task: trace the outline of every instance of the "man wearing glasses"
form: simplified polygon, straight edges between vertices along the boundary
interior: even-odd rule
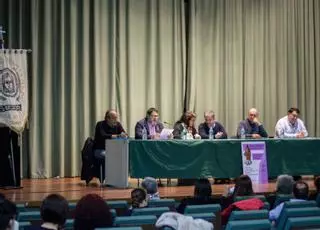
[[[268,135],[262,124],[258,119],[259,114],[256,108],[251,108],[248,113],[248,115],[247,119],[244,120],[239,123],[237,130],[237,136],[239,139],[242,135],[242,132],[244,132],[245,137],[248,138],[252,138],[256,139],[264,137],[265,138],[269,137],[268,136]]]
[[[281,138],[303,138],[308,136],[308,133],[304,124],[302,120],[298,118],[300,112],[298,108],[290,108],[287,115],[279,120],[276,125],[275,129],[276,135],[276,137]]]

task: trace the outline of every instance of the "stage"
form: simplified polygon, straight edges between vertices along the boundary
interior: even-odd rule
[[[100,188],[98,180],[94,179],[90,182],[89,186],[86,186],[84,181],[81,181],[79,177],[73,178],[63,178],[41,179],[25,179],[21,180],[22,189],[10,190],[6,190],[0,189],[0,193],[4,194],[11,200],[17,203],[26,203],[30,206],[39,206],[43,198],[52,193],[57,193],[63,195],[69,202],[77,202],[84,194],[93,193],[98,194],[107,200],[130,200],[130,193],[133,188],[137,187],[137,179],[129,179],[130,188],[126,189],[120,189],[105,187]],[[193,195],[193,186],[176,186],[176,180],[172,180],[172,186],[166,186],[166,180],[162,178],[163,187],[159,187],[159,193],[162,198],[172,198],[179,200],[185,197]],[[275,188],[275,181],[267,184],[254,185],[254,191],[258,194],[267,194],[273,192]],[[220,185],[212,184],[213,194],[218,196],[222,194],[227,185]],[[310,190],[314,190],[313,177],[304,177],[304,180],[310,185]]]

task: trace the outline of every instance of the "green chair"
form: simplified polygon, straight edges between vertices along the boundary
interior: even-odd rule
[[[26,208],[25,204],[16,204],[16,206],[19,212],[23,212],[26,211]]]
[[[294,197],[292,195],[288,195],[278,194],[276,197],[273,207],[275,207],[284,202],[288,201]]]
[[[276,228],[279,230],[283,230],[285,226],[288,219],[288,218],[297,217],[319,216],[320,216],[320,208],[316,207],[306,207],[304,208],[283,208],[283,209],[280,214],[278,221],[276,223]]]
[[[26,212],[21,212],[18,214],[18,218],[16,219],[20,222],[29,221],[39,221],[41,220],[41,216],[40,211],[28,211]]]
[[[77,203],[71,202],[73,203],[69,203],[68,205],[69,211],[72,210],[74,210],[76,207]]]
[[[153,225],[156,223],[157,219],[158,218],[154,215],[147,215],[143,216],[126,216],[116,217],[114,223],[115,226],[134,226],[149,225]]]
[[[132,210],[132,216],[150,215],[160,216],[163,213],[168,212],[170,211],[168,207],[160,207],[150,208],[146,207],[148,208],[136,208]]]
[[[111,209],[127,209],[128,207],[128,205],[127,201],[121,200],[116,200],[114,201],[106,201],[106,202]]]
[[[95,228],[95,230],[142,230],[142,228],[140,227],[114,227],[110,228]]]
[[[158,200],[152,200],[148,201],[148,207],[175,207],[175,200],[173,199],[160,199]]]
[[[266,210],[252,210],[248,211],[232,211],[232,212],[229,218],[229,221],[241,220],[245,220],[262,219],[268,219],[269,217],[268,211]]]
[[[256,195],[252,196],[238,196],[235,198],[235,202],[249,199],[255,198],[259,199],[264,202],[265,202],[267,201],[265,196],[263,195]]]
[[[307,207],[317,207],[317,205],[316,201],[298,201],[294,202],[286,201],[288,202],[284,202],[284,208],[292,208]]]
[[[207,204],[205,205],[187,205],[185,209],[184,214],[202,213],[216,213],[221,211],[221,206],[218,204]]]
[[[19,230],[22,230],[27,229],[31,226],[31,222],[19,222]]]
[[[318,207],[320,207],[320,193],[319,193],[316,198],[316,202]]]
[[[215,221],[216,217],[214,213],[193,213],[191,214],[186,214],[186,216],[190,216],[194,218],[192,219],[202,219],[212,223]]]
[[[268,202],[264,202],[264,204],[263,209],[270,210],[270,204]]]
[[[299,229],[309,229],[311,228],[316,229],[320,229],[320,217],[318,216],[316,217],[301,217],[289,218],[284,229],[284,230]]]
[[[270,230],[271,228],[271,224],[269,220],[240,220],[238,221],[230,221],[228,222],[226,227],[225,230]]]
[[[72,230],[73,228],[74,220],[72,219],[67,219],[65,224],[64,227],[65,230]]]

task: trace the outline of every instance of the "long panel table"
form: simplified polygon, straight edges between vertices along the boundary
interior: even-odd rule
[[[128,141],[129,149],[129,173],[132,178],[142,178],[146,176],[151,176],[157,178],[186,178],[211,177],[225,178],[236,177],[242,174],[241,141],[256,141],[250,140],[227,139],[225,140],[159,140],[150,140],[146,141],[138,140],[132,140]],[[266,142],[268,169],[269,176],[273,177],[284,173],[292,175],[320,175],[320,139],[310,138],[306,139],[262,139],[256,140]]]

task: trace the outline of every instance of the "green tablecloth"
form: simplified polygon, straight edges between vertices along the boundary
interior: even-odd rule
[[[150,176],[158,178],[184,178],[211,177],[225,178],[236,177],[242,174],[241,149],[241,140],[226,139],[228,140],[216,140],[212,141],[206,140],[196,140],[192,141],[186,140],[176,140],[156,141],[150,140],[146,141],[138,140],[133,140],[129,142],[129,172],[131,177],[136,178],[141,178],[146,176]],[[268,168],[269,176],[276,176],[284,173],[294,175],[320,175],[320,139],[260,139],[259,141],[265,141],[266,145]]]

